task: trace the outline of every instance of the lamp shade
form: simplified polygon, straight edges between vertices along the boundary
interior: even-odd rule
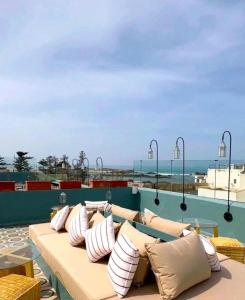
[[[148,154],[148,159],[153,159],[153,151],[151,147],[149,147]]]
[[[219,147],[219,157],[226,157],[226,146],[224,142],[225,141],[222,141]]]
[[[66,205],[67,197],[66,193],[62,192],[59,196],[59,203],[61,206],[65,206]]]
[[[180,150],[178,145],[177,144],[174,150],[174,159],[179,159],[180,157]]]

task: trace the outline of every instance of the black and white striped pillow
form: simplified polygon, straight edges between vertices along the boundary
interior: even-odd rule
[[[130,287],[138,265],[139,261],[139,252],[135,245],[130,241],[126,235],[121,234],[118,238],[115,244],[108,263],[108,273],[113,287],[117,294],[119,298],[123,298],[128,292]]]
[[[56,213],[56,214],[52,219],[50,225],[51,228],[57,231],[61,230],[64,226],[67,218],[69,214],[69,206],[66,206],[64,207]]]
[[[103,221],[90,229],[87,230],[86,233],[85,237],[87,254],[91,262],[95,262],[102,258],[111,252],[115,243],[115,236],[113,222],[112,215],[110,215]]]
[[[199,237],[202,243],[207,256],[210,267],[212,272],[216,272],[221,271],[221,266],[217,255],[216,250],[210,241],[202,235],[199,235]],[[191,233],[192,232],[184,228],[183,232],[183,236],[185,236]]]
[[[95,210],[104,211],[104,210],[108,203],[108,201],[84,201],[87,209],[90,210]]]
[[[75,215],[73,219],[71,221],[69,228],[69,239],[70,243],[72,246],[76,246],[82,243],[85,239],[85,235],[88,228],[88,216],[86,208],[83,206],[82,206],[79,211],[79,213]]]

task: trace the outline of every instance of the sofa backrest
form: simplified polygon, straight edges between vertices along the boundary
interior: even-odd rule
[[[158,238],[162,241],[169,242],[167,241],[171,241],[177,239],[176,237],[157,230],[149,227],[149,226],[139,223],[140,222],[130,221],[128,220],[136,229],[140,231],[153,237]],[[123,223],[126,219],[123,218],[115,215],[113,215],[113,221],[120,223]],[[110,213],[108,212],[104,212],[105,217],[107,217]]]

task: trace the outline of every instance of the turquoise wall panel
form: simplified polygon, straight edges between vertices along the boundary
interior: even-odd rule
[[[65,192],[67,195],[67,203],[71,205],[76,204],[85,200],[92,200],[97,201],[102,200],[106,200],[106,195],[107,189],[101,188],[94,189],[86,188],[81,189],[40,191],[29,191],[7,192],[0,192],[0,226],[16,224],[28,224],[48,221],[52,206],[58,205],[58,199],[61,192]],[[130,208],[135,210],[139,210],[139,195],[132,195],[131,188],[115,188],[111,190],[113,203]]]
[[[182,200],[182,194],[164,191],[159,191],[159,195],[160,203],[158,207],[154,202],[155,196],[155,190],[142,188],[144,189],[140,189],[140,209],[142,212],[145,207],[149,209],[161,216],[173,220],[181,220],[182,217],[190,217],[210,219],[218,223],[219,227],[219,232],[221,236],[225,236],[234,237],[245,243],[245,203],[232,202],[231,211],[233,215],[233,222],[229,223],[224,220],[223,215],[227,208],[227,201],[213,199],[191,195],[186,195],[186,201],[188,208],[186,212],[182,212],[179,207]]]

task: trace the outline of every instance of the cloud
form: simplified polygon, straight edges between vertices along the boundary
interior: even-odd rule
[[[234,133],[234,155],[239,159],[244,151],[244,142],[238,142],[243,133],[242,125],[245,89],[243,82],[245,67],[243,60],[245,31],[244,1],[235,1],[232,6],[228,2],[191,0],[182,2],[176,1],[108,1],[44,1],[39,3],[31,1],[10,1],[0,3],[0,37],[2,42],[0,48],[0,111],[2,139],[6,140],[2,149],[3,154],[9,156],[20,148],[31,152],[35,156],[40,157],[53,153],[62,154],[66,152],[72,158],[83,148],[93,160],[98,155],[103,155],[108,163],[129,163],[145,155],[145,146],[153,136],[164,143],[162,154],[165,159],[171,156],[173,140],[180,134],[186,137],[191,146],[188,154],[190,158],[211,158],[216,155],[216,140],[222,130],[229,128]],[[194,151],[203,147],[206,152]]]

